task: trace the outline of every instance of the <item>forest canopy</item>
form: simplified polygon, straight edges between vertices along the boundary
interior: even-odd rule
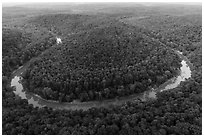
[[[112,135],[202,135],[202,130],[202,29],[202,6],[194,5],[171,4],[153,5],[144,6],[143,4],[125,3],[119,4],[101,4],[71,5],[66,4],[60,5],[54,4],[55,9],[49,5],[40,6],[36,9],[27,7],[3,7],[2,40],[2,134],[9,135]],[[20,66],[24,66],[26,71],[22,74],[23,80],[21,81],[26,92],[31,92],[39,95],[45,99],[56,100],[63,102],[70,102],[76,99],[85,102],[95,100],[99,102],[110,98],[115,99],[119,96],[128,96],[134,94],[141,93],[150,88],[154,88],[160,85],[167,80],[177,75],[179,71],[181,59],[171,49],[181,51],[193,65],[191,78],[187,79],[175,88],[162,92],[156,93],[156,99],[146,101],[136,100],[108,108],[92,108],[85,111],[81,110],[56,110],[46,107],[41,108],[35,107],[29,103],[27,99],[22,99],[14,93],[15,88],[11,86],[11,80],[14,76],[15,72]],[[62,38],[62,44],[56,44],[56,37]]]
[[[180,59],[174,52],[163,46],[144,37],[138,30],[133,27],[129,27],[119,22],[109,26],[98,28],[85,33],[77,34],[68,40],[71,41],[51,49],[39,59],[31,64],[24,76],[25,84],[29,91],[37,94],[46,99],[53,100],[57,100],[67,102],[73,101],[75,99],[80,99],[81,101],[98,100],[113,98],[117,96],[123,96],[146,91],[151,87],[160,85],[177,74],[177,72],[180,67]],[[73,41],[77,41],[74,44]]]

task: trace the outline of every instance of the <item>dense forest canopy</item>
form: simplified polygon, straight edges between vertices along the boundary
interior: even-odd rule
[[[94,100],[105,98],[112,98],[118,96],[122,96],[134,93],[143,92],[149,88],[149,86],[158,85],[175,75],[181,60],[175,54],[173,51],[167,51],[166,47],[164,47],[143,37],[138,30],[133,27],[129,27],[119,22],[105,27],[98,28],[90,31],[75,35],[73,39],[69,39],[70,43],[63,44],[54,48],[42,56],[41,59],[36,60],[30,67],[26,73],[24,78],[27,86],[31,91],[40,95],[45,98],[50,99],[58,100],[59,96],[59,93],[63,93],[61,101],[71,101],[74,99],[80,99],[81,101]],[[73,41],[77,41],[74,44]]]
[[[53,5],[31,6],[27,5],[9,8],[3,7],[2,42],[2,134],[9,134],[107,134],[202,134],[202,46],[201,42],[202,36],[201,6],[197,5],[161,5],[127,4],[90,4],[75,4],[77,5],[56,4],[53,10]],[[176,76],[181,65],[181,59],[171,49],[182,51],[184,55],[188,58],[193,65],[192,73],[192,77],[183,82],[178,87],[157,94],[157,99],[144,102],[140,100],[131,101],[119,106],[114,106],[110,108],[92,108],[86,111],[78,110],[74,111],[70,110],[54,110],[48,107],[40,108],[35,108],[25,99],[21,99],[13,93],[13,88],[9,86],[13,75],[13,71],[17,70],[20,66],[27,66],[22,75],[23,79],[22,82],[25,90],[40,95],[43,99],[56,100],[62,102],[71,102],[76,99],[85,102],[95,100],[103,100],[141,93],[153,87],[157,87],[169,79]],[[62,43],[56,44],[56,37],[62,38]]]

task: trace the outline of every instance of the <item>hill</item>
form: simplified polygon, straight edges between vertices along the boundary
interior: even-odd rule
[[[151,87],[160,85],[168,79],[177,74],[176,72],[180,66],[180,58],[174,54],[174,52],[163,46],[144,37],[138,29],[131,27],[117,21],[116,23],[102,27],[82,33],[74,35],[68,39],[70,42],[53,47],[45,54],[31,65],[25,75],[24,79],[27,81],[26,86],[30,92],[34,92],[47,99],[51,99],[63,101],[71,101],[74,99],[79,99],[83,101],[104,99],[119,96],[129,95],[135,93],[139,93],[149,89]]]

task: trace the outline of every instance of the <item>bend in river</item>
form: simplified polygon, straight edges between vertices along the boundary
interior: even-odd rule
[[[175,88],[183,81],[191,77],[191,68],[193,67],[189,60],[182,54],[182,52],[174,50],[177,55],[182,59],[180,71],[180,75],[169,80],[155,89],[152,89],[139,94],[134,94],[126,97],[122,97],[114,99],[109,99],[101,101],[97,101],[81,102],[74,101],[69,103],[61,103],[56,101],[46,100],[35,94],[28,92],[23,91],[23,85],[19,81],[23,78],[20,76],[25,70],[27,65],[19,68],[18,70],[14,71],[14,76],[11,82],[11,86],[16,88],[14,92],[15,94],[19,96],[23,99],[27,99],[29,104],[32,104],[34,108],[35,107],[39,107],[39,108],[47,106],[48,107],[55,109],[77,110],[87,110],[93,107],[99,108],[102,107],[109,108],[116,105],[120,105],[128,101],[133,101],[139,99],[145,101],[149,99],[156,99],[156,94],[157,92],[161,92],[166,90]]]

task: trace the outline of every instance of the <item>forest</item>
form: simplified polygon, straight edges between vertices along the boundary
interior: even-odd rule
[[[166,10],[162,6],[158,8],[153,6],[148,9],[144,6],[138,9],[134,6],[129,5],[129,12],[124,12],[126,7],[121,6],[113,8],[106,5],[96,6],[92,9],[77,7],[84,13],[70,13],[63,8],[50,14],[46,14],[44,10],[36,12],[33,8],[23,20],[19,22],[21,15],[9,24],[3,23],[11,18],[17,16],[12,14],[14,9],[5,15],[11,15],[6,18],[3,15],[2,42],[2,135],[75,135],[107,135],[111,134],[130,135],[202,135],[202,46],[201,42],[202,38],[202,26],[200,6],[192,6],[190,12],[185,5],[176,6],[172,5]],[[61,102],[71,102],[78,99],[82,102],[111,99],[141,93],[152,88],[155,88],[162,84],[166,81],[178,75],[181,59],[170,48],[182,51],[184,55],[188,58],[193,65],[192,76],[177,87],[166,91],[156,93],[157,99],[145,101],[139,100],[127,102],[120,106],[116,106],[109,108],[92,108],[86,111],[80,110],[56,110],[46,107],[41,108],[33,107],[26,99],[22,99],[13,93],[14,87],[10,86],[14,71],[25,64],[29,65],[22,75],[23,79],[22,81],[25,91],[34,93],[47,100],[53,100]],[[62,39],[62,44],[56,44],[56,35]],[[164,43],[167,46],[163,46],[160,42]],[[45,15],[39,15],[41,11]],[[143,12],[145,8],[148,12]],[[36,14],[34,17],[29,15]]]
[[[41,59],[36,60],[27,70],[24,75],[25,84],[29,91],[37,94],[46,99],[64,101],[70,102],[74,99],[80,99],[81,101],[98,100],[109,98],[114,98],[117,96],[122,96],[130,94],[142,92],[153,86],[158,86],[175,75],[180,67],[180,59],[173,52],[168,50],[164,47],[157,45],[159,43],[154,43],[140,36],[138,30],[136,34],[133,28],[128,28],[119,24],[115,24],[108,27],[96,29],[88,35],[81,33],[76,44],[72,46],[72,43],[64,44],[59,47],[54,48],[42,56]],[[86,41],[81,38],[86,36]],[[132,33],[127,35],[126,32]],[[78,37],[78,35],[74,37]]]

